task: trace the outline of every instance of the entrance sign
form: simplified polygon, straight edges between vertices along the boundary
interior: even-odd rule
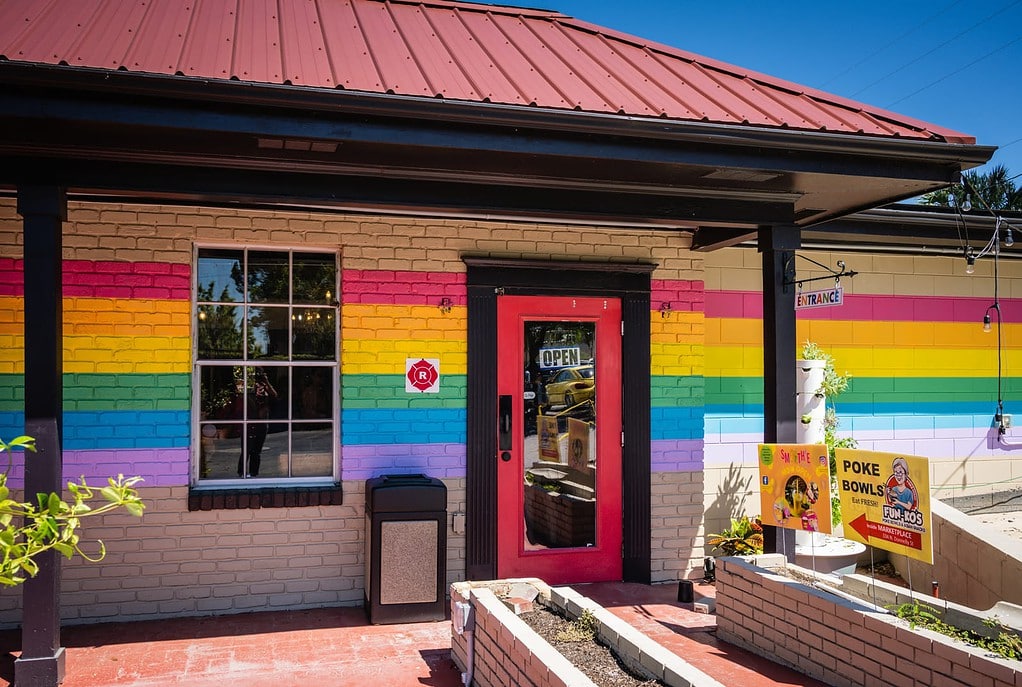
[[[812,308],[843,305],[843,287],[837,285],[830,289],[811,291],[801,291],[796,294],[796,310],[808,309]]]
[[[836,449],[837,475],[846,538],[932,564],[932,537],[928,459],[909,455],[848,449]]]
[[[789,529],[828,533],[832,532],[829,462],[826,444],[760,444],[759,449],[759,465],[762,523]]]
[[[439,359],[409,358],[406,361],[406,393],[439,393]]]
[[[540,369],[550,369],[581,365],[581,354],[580,347],[540,348],[538,358]]]

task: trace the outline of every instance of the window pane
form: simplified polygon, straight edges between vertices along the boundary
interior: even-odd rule
[[[331,373],[334,368],[328,367],[300,367],[294,369],[293,377],[295,386],[292,395],[293,408],[292,417],[296,419],[330,419],[332,411],[332,402],[333,386],[331,382]]]
[[[249,357],[255,359],[263,359],[286,360],[288,356],[289,322],[289,309],[285,307],[250,307],[248,311],[249,319]]]
[[[207,366],[200,369],[201,420],[242,420],[243,406],[242,396],[238,393],[243,386],[241,378],[241,368],[232,366]]]
[[[242,453],[242,424],[203,423],[200,429],[201,435],[199,477],[203,479],[237,479],[237,462]]]
[[[288,425],[284,423],[251,422],[247,425],[246,436],[246,453],[244,467],[239,460],[238,474],[248,478],[287,477],[288,447]]]
[[[289,280],[288,253],[284,252],[250,251],[248,255],[248,289],[249,301],[255,303],[288,303],[290,286]]]
[[[336,261],[334,256],[329,254],[294,253],[293,258],[294,281],[293,286],[293,302],[297,304],[319,304],[328,305],[337,299],[336,288]]]
[[[292,475],[296,477],[328,477],[332,475],[333,445],[333,423],[293,423],[292,428]]]
[[[252,420],[279,419],[287,419],[288,405],[288,369],[284,367],[248,367],[247,372],[247,419]]]
[[[240,359],[242,355],[242,310],[241,306],[215,305],[200,305],[198,309],[196,326],[198,338],[198,346],[197,355],[199,359]]]
[[[197,293],[196,298],[198,302],[242,302],[243,286],[243,251],[203,249],[198,252],[197,279]]]
[[[292,355],[293,359],[308,360],[336,360],[336,326],[334,318],[336,310],[332,307],[326,308],[304,308],[294,308],[293,315],[293,346]]]

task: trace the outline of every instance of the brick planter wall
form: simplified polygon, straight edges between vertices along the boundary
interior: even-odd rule
[[[672,687],[723,687],[719,682],[706,675],[591,600],[568,588],[551,588],[539,579],[455,583],[451,587],[452,617],[452,658],[463,672],[469,669],[469,631],[460,632],[456,615],[459,611],[459,603],[471,605],[475,623],[471,630],[473,685],[480,687],[504,687],[511,685],[526,687],[591,687],[595,684],[522,621],[505,601],[516,604],[512,597],[524,587],[538,591],[536,602],[559,610],[570,618],[577,618],[587,609],[599,622],[598,637],[631,669]]]
[[[1019,687],[1022,683],[1022,662],[990,657],[984,651],[928,630],[910,628],[907,623],[884,611],[806,585],[739,558],[721,558],[716,563],[717,637],[834,686],[887,685],[898,687],[928,687],[935,684],[947,687]],[[783,556],[761,556],[755,561],[776,568],[784,567]]]
[[[530,538],[534,541],[549,547],[572,547],[585,546],[595,541],[595,500],[580,498],[566,494],[548,492],[538,485],[530,485],[525,488],[525,517]]]

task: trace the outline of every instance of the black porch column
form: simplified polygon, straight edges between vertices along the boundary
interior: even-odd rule
[[[25,433],[36,438],[37,453],[25,456],[25,500],[34,502],[36,493],[62,492],[62,457],[61,450],[62,414],[62,224],[66,219],[66,198],[64,189],[54,186],[23,186],[18,189],[17,211],[24,219],[24,263]],[[56,687],[64,678],[64,649],[60,645],[60,556],[51,550],[38,557],[39,573],[25,582],[23,588],[22,655],[15,663],[15,684],[19,687]]]
[[[764,390],[764,443],[794,443],[797,438],[796,382],[794,370],[796,355],[796,337],[794,267],[795,250],[800,247],[800,231],[796,226],[761,227],[758,234],[758,248],[762,255],[763,296]],[[766,552],[783,552],[790,561],[794,561],[794,530],[765,527]]]

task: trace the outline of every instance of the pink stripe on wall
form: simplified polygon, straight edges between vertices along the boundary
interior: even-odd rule
[[[189,300],[191,295],[191,267],[187,264],[74,260],[65,260],[62,265],[63,275],[63,296],[70,297],[125,298],[179,300]],[[0,296],[23,296],[23,260],[0,258]]]
[[[846,293],[841,306],[800,310],[797,317],[802,320],[887,321],[944,322],[962,322],[975,323],[982,320],[982,315],[992,302],[991,298],[929,296],[851,295]],[[707,316],[717,318],[757,319],[762,318],[762,297],[759,292],[741,291],[707,291],[705,295],[705,311]],[[1007,321],[1022,321],[1022,299],[1001,299],[1000,304],[1003,318]]]
[[[417,305],[438,305],[441,298],[449,298],[453,306],[463,306],[467,304],[466,275],[462,273],[369,270],[344,270],[342,274],[342,298],[345,303]]]
[[[651,280],[651,310],[658,310],[663,303],[670,303],[672,311],[683,311],[702,312],[704,305],[704,282],[700,280]]]

